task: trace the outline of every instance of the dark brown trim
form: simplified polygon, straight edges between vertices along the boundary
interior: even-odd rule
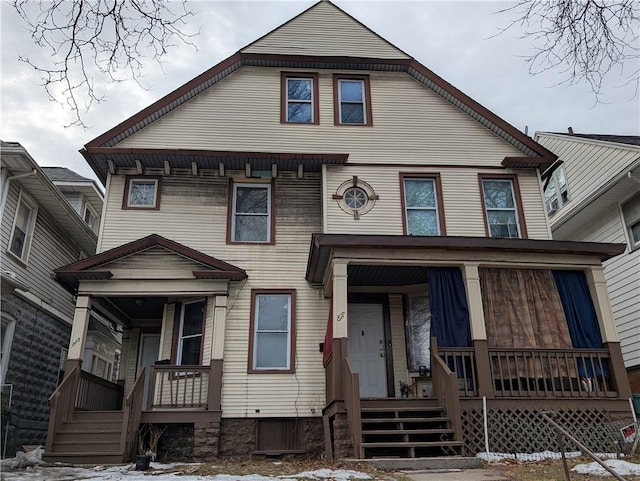
[[[503,159],[502,164],[505,168],[522,169],[538,169],[542,172],[549,168],[554,163],[556,159],[549,157],[524,157],[508,156]]]
[[[239,272],[232,271],[212,270],[197,270],[192,272],[193,276],[197,279],[218,279],[237,280],[242,280],[247,276]]]
[[[127,175],[125,179],[125,184],[123,196],[122,209],[125,210],[160,210],[161,190],[161,184],[162,180],[161,176],[137,175]],[[141,180],[144,181],[151,180],[155,180],[156,184],[155,201],[153,206],[129,206],[129,200],[131,181]]]
[[[511,180],[515,198],[516,210],[518,217],[518,221],[521,239],[527,239],[528,237],[524,212],[522,202],[522,198],[518,181],[518,176],[514,174],[478,174],[478,178],[480,193],[480,198],[483,211],[483,216],[486,236],[491,238],[491,235],[488,223],[486,207],[484,197],[484,191],[483,180]]]
[[[283,71],[281,74],[281,110],[280,123],[283,124],[310,125],[317,125],[320,123],[319,116],[319,96],[318,73],[308,72],[287,72]],[[312,122],[295,122],[287,120],[287,100],[287,79],[289,78],[311,79],[313,96],[312,103]]]
[[[371,95],[369,75],[333,74],[333,88],[334,110],[334,126],[373,126],[372,116]],[[361,124],[351,123],[342,123],[340,120],[339,80],[361,80],[364,84],[364,113],[366,117],[365,122]]]
[[[409,235],[406,215],[405,192],[404,183],[405,179],[417,179],[434,180],[435,182],[436,194],[436,207],[438,215],[439,227],[439,231],[438,235],[442,236],[446,236],[446,225],[440,173],[407,173],[399,172],[402,211],[403,235]]]
[[[178,339],[179,335],[181,318],[182,308],[182,302],[174,302],[174,318],[172,339],[171,352],[171,364],[176,366],[177,362],[177,357]]]
[[[247,373],[252,374],[291,374],[295,373],[296,329],[296,289],[251,289],[250,317],[249,346],[248,356]],[[289,294],[291,299],[290,316],[291,321],[290,330],[290,348],[289,369],[273,369],[265,370],[253,368],[253,359],[255,335],[255,302],[256,296],[264,294]]]
[[[269,183],[265,182],[254,182],[250,179],[229,179],[228,197],[227,206],[227,228],[226,243],[230,245],[275,245],[275,236],[276,232],[275,227],[276,205],[275,201],[276,191],[274,179]],[[251,184],[257,186],[270,186],[270,197],[269,201],[270,205],[269,226],[269,241],[265,242],[256,242],[236,241],[232,238],[234,215],[234,184]]]

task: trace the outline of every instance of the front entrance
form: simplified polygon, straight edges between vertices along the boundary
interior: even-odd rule
[[[141,349],[139,361],[138,372],[144,368],[145,368],[145,375],[143,399],[143,409],[146,409],[148,400],[149,380],[149,369],[158,359],[159,354],[160,336],[159,334],[143,334],[141,338]]]
[[[384,329],[383,305],[375,303],[349,303],[348,308],[348,356],[355,371],[359,373],[360,397],[387,397],[386,352]]]

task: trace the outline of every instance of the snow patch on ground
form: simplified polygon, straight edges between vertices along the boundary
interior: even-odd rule
[[[629,475],[640,475],[640,464],[631,463],[626,461],[614,459],[611,459],[604,462],[617,473],[622,476]],[[577,465],[571,470],[579,474],[585,474],[599,476],[611,476],[611,474],[605,470],[602,466],[595,462],[591,463]]]
[[[549,459],[560,459],[562,454],[558,452],[544,451],[545,452],[531,453],[492,453],[482,452],[475,455],[487,462],[500,461],[508,459],[522,461],[539,461]],[[599,458],[608,459],[616,458],[618,455],[615,453],[595,453]],[[565,456],[568,458],[574,458],[582,456],[582,454],[579,450],[574,452],[565,452]]]

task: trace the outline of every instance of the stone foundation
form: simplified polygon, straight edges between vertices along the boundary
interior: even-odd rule
[[[222,419],[220,431],[219,452],[220,456],[241,455],[248,455],[255,450],[256,442],[256,428],[255,419]]]
[[[341,414],[339,413],[334,416],[331,422],[333,435],[332,440],[333,444],[334,456],[337,459],[349,458],[353,457],[353,443],[351,435],[349,431],[346,414]]]
[[[169,460],[193,460],[196,455],[195,453],[194,440],[195,436],[193,423],[185,423],[183,424],[167,424],[167,429],[161,437],[158,443],[158,449],[157,458],[162,461]]]
[[[322,418],[318,417],[313,418],[305,418],[300,420],[300,424],[302,432],[301,449],[305,450],[308,455],[321,455],[324,451],[324,432]]]
[[[221,423],[212,422],[208,423],[194,423],[193,433],[194,435],[193,441],[194,441],[193,451],[194,459],[197,461],[209,461],[218,456],[219,452],[220,424]]]

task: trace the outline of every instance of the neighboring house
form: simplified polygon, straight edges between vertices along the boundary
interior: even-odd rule
[[[630,392],[607,294],[602,262],[624,252],[625,245],[552,241],[539,176],[556,162],[556,156],[326,0],[322,1],[86,145],[81,153],[107,188],[98,254],[55,270],[56,278],[78,296],[65,377],[54,397],[46,460],[119,462],[132,456],[139,422],[169,426],[161,454],[206,457],[255,453],[325,452],[338,457],[415,457],[484,451],[483,398],[487,398],[490,448],[495,451],[543,450],[555,446],[554,433],[539,419],[541,410],[557,410],[561,423],[587,427],[584,440],[599,449],[611,449],[602,424],[618,413],[630,417]],[[97,307],[124,331],[120,375],[125,398],[94,406],[94,412],[74,410],[73,400],[87,393],[76,386],[92,308]],[[108,424],[111,435],[95,437]]]
[[[95,253],[97,235],[83,220],[24,148],[19,143],[1,142],[1,181],[2,191],[1,228],[2,232],[0,249],[2,269],[1,332],[1,372],[3,412],[2,435],[3,455],[12,456],[24,445],[45,444],[49,413],[48,398],[55,391],[66,356],[74,313],[75,298],[51,277],[52,270]],[[5,416],[4,406],[9,407],[9,413]]]
[[[633,392],[640,395],[640,136],[601,135],[539,132],[535,139],[557,155],[562,164],[556,168],[545,190],[545,195],[553,238],[560,240],[568,240],[623,243],[627,246],[624,253],[604,263],[609,294],[624,359]]]

